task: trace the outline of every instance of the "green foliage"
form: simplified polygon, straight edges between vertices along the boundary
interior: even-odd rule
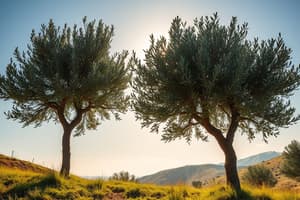
[[[6,112],[6,116],[10,119],[17,120],[25,126],[32,124],[39,127],[43,122],[51,120],[58,121],[63,124],[70,124],[72,129],[76,127],[76,135],[83,134],[86,129],[95,129],[101,120],[109,119],[112,114],[119,120],[119,114],[126,111],[128,104],[128,98],[124,95],[124,91],[127,87],[130,80],[128,69],[125,65],[125,59],[128,53],[125,51],[111,55],[109,51],[113,33],[113,27],[106,26],[101,20],[96,24],[95,20],[91,22],[86,22],[86,16],[83,20],[83,27],[78,28],[75,24],[72,29],[65,24],[64,27],[55,26],[51,19],[48,25],[42,25],[38,35],[33,29],[30,39],[30,43],[22,54],[17,47],[14,53],[14,57],[8,65],[6,71],[6,75],[0,75],[0,98],[7,100],[12,100],[14,105],[11,111]]]
[[[118,173],[114,173],[111,177],[108,178],[111,180],[127,181],[133,182],[137,182],[137,180],[135,176],[136,175],[131,174],[130,176],[130,173],[126,171],[122,171]]]
[[[257,165],[255,166],[250,166],[248,167],[248,171],[244,174],[243,179],[248,183],[252,185],[259,186],[270,186],[270,187],[274,186],[277,182],[276,178],[273,175],[271,170],[261,165]]]
[[[171,188],[169,192],[168,199],[169,200],[184,200],[185,198],[186,197],[187,197],[186,191],[178,190],[173,189],[175,188]]]
[[[203,184],[202,181],[198,180],[199,181],[192,181],[192,186],[196,188],[201,188]]]
[[[26,182],[24,183],[19,183],[14,186],[11,190],[7,191],[8,194],[13,194],[19,196],[23,196],[30,191],[32,191],[36,189],[34,188],[39,188],[43,190],[48,187],[59,187],[61,184],[61,180],[59,176],[57,174],[51,173],[41,178],[39,177],[34,177]]]
[[[126,192],[126,197],[129,198],[137,198],[145,196],[145,194],[138,188],[132,188],[134,189],[130,189],[130,190]]]
[[[232,140],[232,136],[236,129],[240,129],[250,140],[254,138],[256,133],[261,133],[265,141],[268,136],[279,134],[279,127],[286,127],[293,124],[299,120],[299,116],[293,117],[295,110],[290,104],[288,98],[300,84],[300,67],[295,67],[291,62],[291,50],[285,44],[280,34],[277,38],[259,41],[256,37],[253,41],[247,39],[248,28],[247,23],[238,26],[236,17],[232,18],[229,26],[220,25],[218,15],[214,14],[213,16],[195,19],[193,26],[189,26],[178,17],[174,19],[170,28],[168,41],[164,36],[156,40],[152,34],[150,38],[151,45],[145,52],[145,64],[135,57],[136,65],[133,84],[134,92],[132,96],[137,119],[142,120],[142,127],[151,127],[151,131],[158,132],[160,127],[164,126],[162,140],[171,141],[177,138],[184,138],[189,142],[194,134],[199,139],[207,140],[207,133],[220,131],[220,137],[230,135],[227,140]]]
[[[91,191],[94,190],[101,190],[103,186],[103,180],[99,179],[95,180],[94,180],[87,184],[87,189]]]
[[[285,147],[285,151],[283,152],[283,156],[284,160],[283,164],[281,168],[282,173],[291,178],[293,178],[298,181],[300,181],[300,144],[298,141],[294,140],[289,144],[289,145]]]

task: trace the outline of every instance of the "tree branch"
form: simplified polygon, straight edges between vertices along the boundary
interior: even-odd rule
[[[231,120],[229,128],[226,135],[226,141],[230,143],[231,144],[232,144],[234,139],[235,133],[237,129],[239,123],[240,117],[239,113],[236,110],[233,105],[230,105],[231,115]]]
[[[208,133],[215,137],[217,141],[223,150],[226,148],[226,139],[223,135],[221,130],[213,126],[210,122],[209,118],[207,117],[203,118],[197,115],[193,115],[194,119],[200,123],[198,124],[200,124],[205,128]]]

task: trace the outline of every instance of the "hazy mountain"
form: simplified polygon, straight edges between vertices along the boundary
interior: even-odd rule
[[[162,185],[168,185],[184,183],[185,184],[190,184],[194,181],[199,180],[204,182],[211,181],[216,177],[223,176],[225,173],[223,164],[204,164],[200,165],[192,165],[186,166],[160,171],[154,174],[145,176],[138,179],[140,183],[152,183]],[[280,153],[272,151],[273,152],[266,152],[262,153],[238,160],[238,164],[239,168],[243,168],[243,167],[251,165],[256,164],[263,161],[268,160],[280,155]]]
[[[281,153],[273,151],[268,151],[270,152],[266,152],[258,154],[251,156],[238,160],[237,165],[240,166],[247,166],[254,165],[263,161],[269,160],[280,155],[281,155]]]
[[[145,176],[138,179],[139,182],[146,183],[153,183],[161,185],[179,184],[181,183],[190,184],[194,180],[205,180],[215,176],[220,176],[224,174],[224,168],[222,165],[208,164],[205,164],[201,165],[193,165],[187,166],[171,169],[164,170],[156,173],[152,175]]]

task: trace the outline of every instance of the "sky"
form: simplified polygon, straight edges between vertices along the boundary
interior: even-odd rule
[[[292,49],[292,62],[298,66],[300,62],[300,28],[299,24],[300,14],[300,1],[294,0],[226,0],[167,0],[163,1],[129,0],[124,1],[110,0],[63,0],[46,0],[42,1],[34,0],[1,0],[0,5],[0,73],[3,74],[16,46],[21,50],[26,50],[26,46],[29,42],[31,30],[35,29],[38,33],[41,24],[47,24],[51,18],[55,24],[62,26],[66,23],[71,26],[75,24],[81,25],[82,19],[86,15],[88,20],[101,19],[108,25],[115,25],[115,35],[112,42],[111,52],[126,50],[136,51],[138,56],[143,59],[143,50],[149,47],[149,37],[152,33],[156,38],[162,35],[167,36],[172,19],[178,16],[191,25],[194,18],[219,13],[221,23],[228,25],[232,16],[237,16],[239,23],[248,22],[249,26],[248,40],[257,37],[262,40],[277,36],[281,33],[288,47]],[[209,142],[197,141],[195,138],[189,146],[183,139],[168,143],[162,142],[159,134],[150,133],[149,129],[141,129],[140,122],[135,120],[133,111],[121,116],[121,121],[112,120],[103,122],[95,131],[89,131],[83,136],[71,138],[71,173],[82,176],[109,176],[116,172],[123,170],[139,176],[150,174],[160,170],[194,164],[213,163],[221,163],[224,159],[224,155],[213,138],[209,136]],[[18,122],[6,119],[4,112],[11,108],[11,103],[0,100],[0,154],[11,155],[13,150],[15,157],[26,160],[59,170],[61,163],[61,145],[62,129],[60,124],[44,123],[41,127],[35,128],[31,126],[23,128]],[[268,144],[264,143],[260,136],[250,143],[241,133],[237,134],[234,143],[235,150],[238,158],[242,158],[265,151],[275,151],[282,152],[287,144],[293,139],[300,140],[300,122],[288,128],[280,130],[280,135],[276,138],[270,138]],[[291,98],[292,105],[296,108],[296,113],[300,115],[300,91],[298,90]]]

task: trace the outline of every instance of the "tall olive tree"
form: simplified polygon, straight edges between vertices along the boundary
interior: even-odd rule
[[[83,27],[79,28],[75,25],[72,29],[66,25],[63,28],[55,26],[52,20],[46,25],[41,25],[41,31],[37,34],[33,31],[26,51],[21,53],[17,48],[14,53],[14,57],[8,65],[6,71],[6,75],[0,75],[0,98],[7,100],[12,100],[13,106],[11,110],[6,113],[7,118],[19,121],[25,126],[33,124],[37,127],[46,121],[53,120],[60,123],[63,127],[62,148],[62,165],[60,173],[64,176],[68,176],[70,169],[70,139],[73,129],[75,137],[84,134],[86,129],[95,129],[102,120],[109,119],[112,115],[119,120],[119,114],[126,111],[128,104],[128,97],[124,95],[124,91],[127,87],[130,80],[130,76],[128,68],[125,63],[125,59],[128,53],[125,51],[111,55],[109,52],[113,34],[113,28],[104,24],[101,19],[97,24],[95,20],[91,22],[86,22],[86,17],[83,20]]]
[[[300,83],[300,67],[294,67],[291,62],[291,49],[287,48],[281,36],[275,39],[270,39],[266,41],[255,39],[251,41],[247,39],[247,24],[237,25],[237,20],[234,16],[228,26],[220,25],[218,15],[214,14],[213,16],[196,19],[193,26],[187,26],[178,16],[173,20],[169,33],[169,39],[162,37],[156,40],[151,35],[150,39],[151,43],[149,48],[145,51],[145,62],[143,63],[136,58],[135,77],[133,82],[134,92],[132,96],[137,119],[141,120],[144,127],[151,127],[152,132],[162,132],[162,140],[168,142],[178,138],[185,138],[189,143],[194,135],[197,139],[207,140],[209,135],[215,138],[225,155],[225,167],[227,183],[237,191],[240,191],[240,183],[237,172],[236,155],[233,145],[234,138],[237,132],[244,134],[251,140],[259,133],[265,140],[270,136],[275,136],[279,134],[279,128],[286,127],[295,123],[300,117],[294,115],[295,110],[290,104],[289,98]]]

